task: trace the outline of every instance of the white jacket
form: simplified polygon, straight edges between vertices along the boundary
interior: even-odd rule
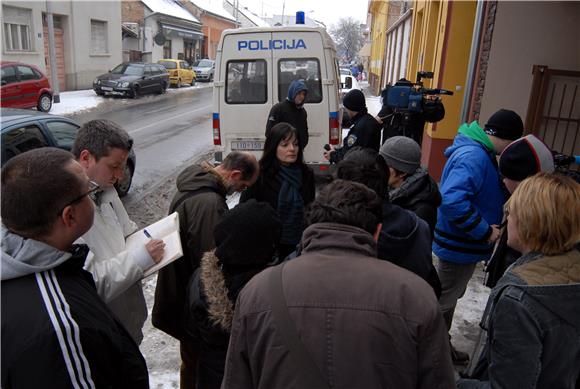
[[[90,230],[83,235],[81,240],[88,245],[91,251],[88,256],[85,265],[85,269],[92,273],[99,295],[117,316],[138,344],[142,341],[142,328],[147,316],[147,309],[141,283],[141,279],[145,270],[154,264],[144,245],[140,250],[126,251],[125,238],[137,230],[137,226],[129,217],[114,188],[109,188],[100,194],[95,209],[94,223]]]

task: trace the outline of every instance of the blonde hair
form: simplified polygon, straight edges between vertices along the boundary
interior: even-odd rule
[[[545,173],[539,173],[524,180],[516,189],[506,204],[506,212],[516,217],[517,221],[520,240],[532,251],[537,251],[547,255],[554,255],[566,252],[572,249],[574,245],[580,241],[580,184],[568,177],[561,175]]]

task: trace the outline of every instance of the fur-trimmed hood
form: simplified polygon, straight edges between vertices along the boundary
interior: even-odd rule
[[[205,253],[201,261],[201,288],[207,299],[208,307],[208,316],[212,323],[226,331],[230,331],[233,317],[234,305],[228,296],[228,290],[224,275],[221,270],[221,266],[219,260],[214,251],[210,251]]]

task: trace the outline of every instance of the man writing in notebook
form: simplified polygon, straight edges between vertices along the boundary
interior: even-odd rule
[[[190,277],[199,266],[203,253],[213,250],[215,246],[213,231],[220,218],[227,210],[226,195],[241,191],[255,182],[259,172],[258,162],[252,154],[243,152],[230,152],[219,166],[215,167],[205,162],[200,165],[188,166],[177,178],[177,192],[171,204],[169,213],[178,211],[181,233],[181,238],[184,256],[159,271],[155,294],[155,301],[152,313],[152,324],[180,341],[180,350],[182,362],[180,376],[180,387],[190,389],[196,387],[197,347],[196,342],[186,335],[184,317],[186,302],[186,290]]]
[[[165,248],[163,241],[158,239],[152,239],[142,246],[128,251],[125,238],[139,229],[129,217],[114,187],[115,182],[123,177],[124,169],[133,141],[125,130],[113,122],[106,120],[94,120],[86,123],[79,129],[72,150],[76,159],[83,168],[89,179],[97,183],[103,190],[94,196],[95,209],[94,223],[90,230],[82,236],[82,241],[88,245],[91,251],[84,266],[93,275],[99,295],[120,320],[138,345],[143,339],[142,328],[147,316],[147,309],[141,283],[144,271],[162,259]]]

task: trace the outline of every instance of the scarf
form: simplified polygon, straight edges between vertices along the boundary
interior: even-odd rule
[[[299,166],[283,166],[282,164],[278,173],[278,179],[281,185],[278,197],[278,204],[277,208],[278,214],[282,223],[282,231],[280,243],[285,244],[296,244],[300,241],[303,230],[304,203],[300,191],[302,184],[302,172]]]

